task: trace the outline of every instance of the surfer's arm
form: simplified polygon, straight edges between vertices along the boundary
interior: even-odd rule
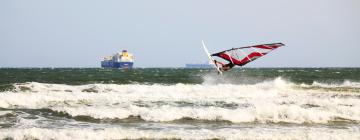
[[[220,65],[222,68],[224,65],[225,64],[216,60],[214,60],[214,61],[216,65]]]

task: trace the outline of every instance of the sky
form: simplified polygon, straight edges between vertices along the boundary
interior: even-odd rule
[[[100,67],[100,62],[103,57],[126,49],[135,55],[135,67],[182,67],[187,63],[202,63],[207,61],[207,57],[201,46],[201,40],[205,41],[209,50],[215,52],[231,48],[258,44],[283,42],[285,46],[245,66],[248,67],[360,67],[360,0],[233,0],[56,0],[0,0],[0,67]]]

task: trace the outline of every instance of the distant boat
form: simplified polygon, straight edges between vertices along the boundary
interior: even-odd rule
[[[117,53],[111,56],[105,56],[101,62],[101,67],[106,68],[126,69],[130,69],[133,68],[134,63],[134,59],[133,55],[127,52],[127,50],[123,50],[121,53]]]
[[[213,68],[214,66],[209,63],[187,63],[189,64],[185,64],[185,68]]]

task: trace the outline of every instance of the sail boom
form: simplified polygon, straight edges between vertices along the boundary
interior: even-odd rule
[[[239,49],[254,48],[267,49],[276,49],[277,47],[275,48],[275,46],[280,46],[278,47],[282,46],[286,46],[282,43],[272,43],[268,44],[265,44],[257,45],[242,47],[234,48],[222,51],[223,52],[235,50]],[[267,46],[274,46],[272,47],[265,47]]]

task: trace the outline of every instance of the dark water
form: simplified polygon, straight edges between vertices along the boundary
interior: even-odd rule
[[[293,139],[360,139],[360,68],[254,68],[234,69],[220,76],[214,70],[206,69],[158,68],[123,70],[88,68],[56,68],[8,69],[3,67],[0,71],[0,138],[5,139],[148,139]]]
[[[17,83],[33,82],[76,85],[99,83],[108,84],[132,84],[136,83],[143,84],[175,84],[179,83],[190,84],[200,84],[204,82],[204,76],[209,75],[216,76],[215,71],[208,69],[194,69],[172,68],[154,68],[125,70],[111,69],[87,68],[54,68],[56,69],[48,68],[33,68],[29,69],[3,68],[0,71],[0,90],[10,88],[12,84]],[[295,83],[303,83],[310,84],[315,81],[325,83],[341,83],[346,80],[353,81],[360,81],[360,68],[241,68],[243,69],[238,68],[226,73],[222,76],[217,76],[218,80],[231,80],[236,83],[252,83],[274,78],[281,77]]]

